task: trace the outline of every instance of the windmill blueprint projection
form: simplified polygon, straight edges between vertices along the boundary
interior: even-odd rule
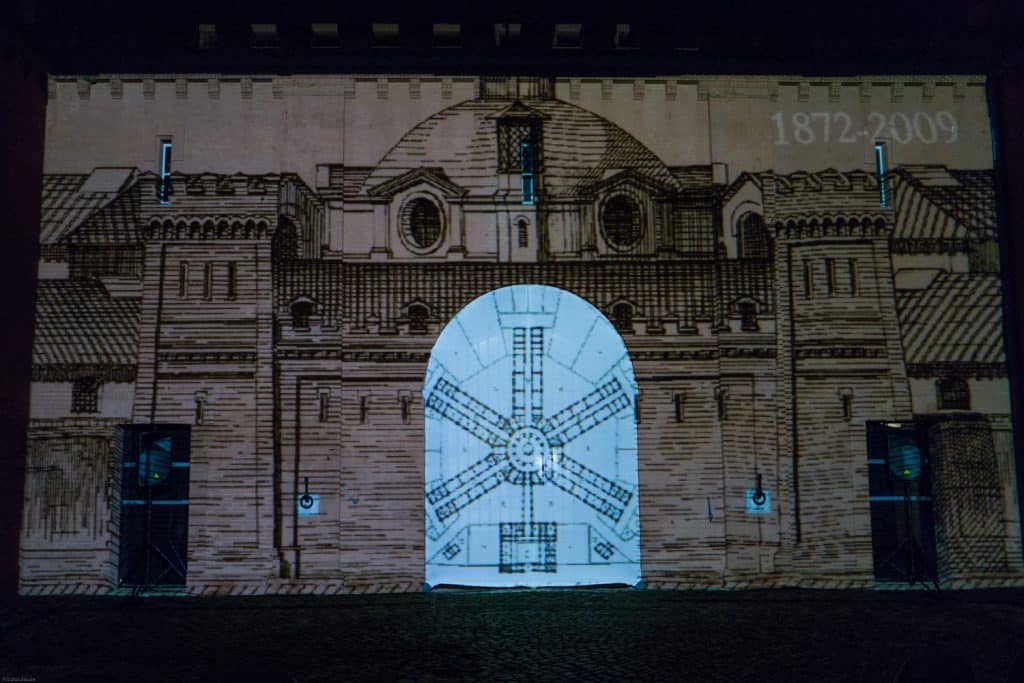
[[[628,354],[614,327],[594,307],[572,294],[547,286],[522,285],[503,288],[473,301],[446,327],[435,346],[425,385],[427,456],[426,463],[427,583],[474,585],[545,585],[634,583],[640,579],[634,380]]]

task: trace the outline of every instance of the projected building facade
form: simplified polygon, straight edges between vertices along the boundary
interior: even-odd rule
[[[673,77],[642,79],[375,77],[112,78],[89,81],[55,78],[51,84],[32,402],[21,562],[22,592],[107,591],[145,584],[172,584],[197,593],[414,590],[426,583],[514,586],[644,582],[648,586],[869,586],[881,581],[935,578],[951,586],[1016,585],[1022,578],[989,139],[982,81],[968,78],[904,81]],[[173,443],[165,483],[134,476],[153,463],[152,443]],[[156,513],[157,527],[139,531],[142,509]]]

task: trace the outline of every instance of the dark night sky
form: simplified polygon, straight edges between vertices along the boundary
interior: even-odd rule
[[[852,72],[982,71],[1016,45],[1024,22],[1024,3],[1013,0],[899,0],[859,2],[813,2],[789,0],[720,0],[712,2],[631,0],[627,2],[477,2],[328,2],[321,0],[296,0],[286,3],[257,0],[146,2],[118,0],[17,0],[13,5],[16,30],[47,55],[56,70],[85,72],[196,69],[230,71],[263,66],[283,68],[310,64],[309,26],[312,21],[338,22],[349,39],[340,54],[315,56],[312,68],[336,69],[367,51],[370,22],[401,22],[405,52],[427,59],[464,63],[468,54],[483,58],[493,46],[493,23],[522,22],[525,44],[520,59],[543,56],[546,62],[580,65],[610,51],[610,37],[615,23],[632,23],[642,49],[631,59],[634,67],[650,55],[670,53],[674,69],[694,71],[773,71],[784,70]],[[463,24],[464,47],[458,56],[429,54],[429,23],[454,22]],[[576,53],[551,55],[551,31],[555,22],[583,22],[584,48]],[[254,22],[278,23],[281,49],[255,54],[247,46],[247,24]],[[195,26],[200,23],[215,23],[224,48],[215,53],[195,54]],[[698,47],[697,52],[671,53],[672,46]],[[401,56],[391,51],[386,59],[401,62]]]

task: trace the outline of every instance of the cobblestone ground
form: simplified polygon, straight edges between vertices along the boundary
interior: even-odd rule
[[[766,592],[587,591],[434,592],[426,594],[333,597],[169,598],[17,598],[0,605],[0,675],[3,681],[402,681],[465,680],[498,681],[852,681],[895,681],[902,666],[908,668],[901,680],[1007,682],[1014,658],[1024,652],[1024,591],[979,591],[958,593],[770,591]]]

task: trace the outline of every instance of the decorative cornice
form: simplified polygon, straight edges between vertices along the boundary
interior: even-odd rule
[[[969,362],[928,362],[907,364],[907,373],[909,377],[920,378],[931,378],[955,376],[983,379],[990,379],[1008,377],[1007,365],[1001,362],[993,363]]]
[[[631,352],[630,357],[635,361],[713,361],[718,359],[719,353],[717,349],[662,349],[660,350],[640,350]]]
[[[967,239],[943,238],[895,238],[890,241],[891,252],[897,254],[944,254],[965,253],[971,251],[971,240]]]
[[[273,216],[249,214],[212,215],[208,214],[201,215],[172,213],[164,216],[152,216],[145,221],[143,233],[146,240],[201,240],[205,241],[228,240],[264,240],[269,238],[273,233],[276,220]]]
[[[642,188],[654,195],[670,193],[678,189],[635,171],[634,169],[626,169],[607,178],[579,188],[579,193],[581,197],[591,198],[603,192],[608,192],[620,185],[629,185]]]
[[[217,363],[255,363],[257,359],[257,352],[251,351],[189,351],[162,351],[157,353],[157,360],[161,362]]]
[[[95,437],[115,439],[120,437],[118,428],[126,422],[126,418],[118,417],[100,417],[96,415],[75,415],[70,417],[50,418],[31,418],[28,422],[27,436],[30,440],[34,438],[51,438],[55,436],[90,437]]]
[[[427,184],[434,187],[448,197],[452,198],[465,196],[469,191],[450,181],[441,169],[419,168],[400,175],[367,190],[367,195],[376,198],[389,198],[402,191],[420,184]]]
[[[722,358],[742,358],[773,359],[776,357],[776,349],[774,346],[768,347],[730,347],[720,347],[720,354]]]
[[[781,239],[840,238],[888,238],[892,231],[891,217],[876,214],[868,215],[849,215],[836,217],[825,214],[800,213],[792,216],[776,216],[773,224],[776,236]]]
[[[849,192],[854,190],[865,191],[878,191],[878,178],[875,174],[859,169],[844,172],[831,167],[814,172],[804,171],[796,171],[786,174],[771,174],[775,180],[775,192],[779,195],[789,195],[805,192]]]
[[[215,195],[220,196],[261,196],[268,195],[276,201],[279,183],[289,181],[288,174],[248,174],[240,172],[230,174],[209,172],[191,173],[174,172],[169,176],[171,197]],[[151,171],[145,171],[138,174],[138,178],[154,183],[161,182],[161,176]]]
[[[278,348],[275,352],[275,357],[280,360],[291,360],[295,359],[306,360],[338,360],[342,358],[342,350],[336,348]]]
[[[885,346],[815,346],[796,349],[794,355],[796,360],[821,359],[849,359],[883,358],[887,357]]]
[[[279,360],[340,360],[344,362],[426,362],[431,358],[429,349],[417,351],[413,350],[390,351],[383,349],[368,349],[346,350],[336,347],[331,348],[280,348],[274,352],[274,357]]]
[[[504,119],[525,119],[548,120],[551,116],[537,109],[528,106],[517,98],[512,104],[494,113],[488,115],[484,118],[497,120]]]
[[[624,95],[631,100],[644,91],[645,85],[666,84],[666,99],[674,99],[676,86],[694,87],[696,96],[702,100],[712,97],[760,97],[777,98],[780,87],[790,90],[793,98],[800,102],[810,102],[823,95],[832,103],[840,102],[844,95],[858,97],[865,102],[870,102],[874,88],[879,88],[879,94],[888,91],[890,99],[912,100],[916,92],[920,93],[921,101],[927,103],[935,99],[937,92],[948,92],[953,101],[961,101],[973,94],[980,94],[985,86],[983,77],[965,75],[956,77],[913,74],[892,74],[798,80],[784,74],[741,76],[705,73],[685,77],[603,78],[595,74],[555,78],[556,82],[569,85],[571,100],[574,84],[599,84],[603,100],[618,96],[612,89],[615,83],[631,84],[633,88]],[[141,87],[147,98],[155,94],[157,82],[173,84],[175,96],[183,100],[205,93],[215,99],[219,92],[210,82],[239,83],[243,98],[251,98],[253,82],[269,84],[274,98],[286,97],[298,90],[351,97],[356,97],[356,82],[384,82],[386,87],[413,81],[440,83],[443,97],[452,98],[454,83],[472,81],[480,93],[480,77],[444,76],[435,70],[383,74],[380,69],[347,73],[333,69],[332,74],[345,73],[345,75],[281,75],[280,68],[243,74],[187,71],[178,73],[170,71],[136,73],[103,71],[83,76],[67,73],[50,77],[55,86],[64,83],[77,83],[80,89],[87,90],[94,84],[121,81],[124,87]],[[543,59],[549,65],[551,53],[547,51]],[[110,87],[109,94],[114,98],[116,90]],[[191,89],[191,84],[208,86]]]
[[[364,351],[343,351],[341,354],[343,362],[381,362],[386,363],[390,362],[425,363],[429,360],[430,355],[430,351],[397,351],[368,350]]]
[[[102,383],[130,383],[135,381],[138,368],[134,365],[127,366],[111,365],[63,365],[37,365],[33,364],[31,374],[33,382],[71,382],[82,378],[91,377]]]

